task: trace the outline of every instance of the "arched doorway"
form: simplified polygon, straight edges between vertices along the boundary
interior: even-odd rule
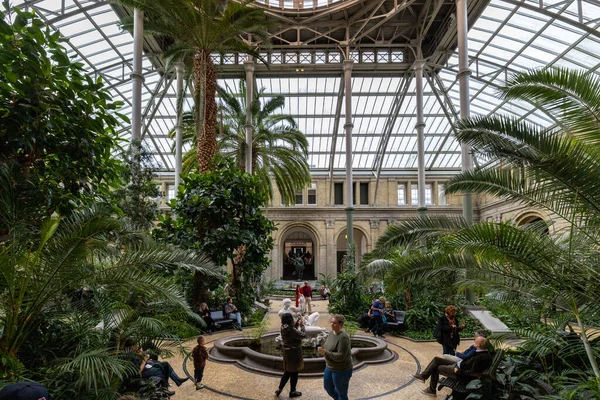
[[[353,234],[354,243],[356,251],[355,258],[357,268],[361,264],[363,255],[367,252],[367,238],[361,230],[354,228],[353,230],[354,236]],[[337,272],[341,273],[345,266],[345,257],[347,246],[347,230],[345,229],[338,235],[337,242],[337,251],[336,258]]]
[[[293,228],[285,235],[282,245],[282,280],[316,280],[316,258],[317,242],[313,233],[309,229],[299,226]],[[301,278],[297,275],[298,269],[298,263],[301,263],[303,270]]]

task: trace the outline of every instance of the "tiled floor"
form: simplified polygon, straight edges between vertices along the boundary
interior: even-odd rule
[[[399,399],[414,400],[431,398],[420,394],[421,389],[426,385],[412,379],[411,375],[417,372],[419,362],[422,369],[433,357],[441,353],[441,346],[436,343],[424,342],[418,343],[387,335],[386,340],[391,348],[399,354],[398,359],[392,363],[381,365],[371,365],[355,372],[350,382],[349,399]],[[207,388],[196,391],[193,383],[187,382],[178,388],[174,388],[177,394],[171,398],[175,400],[200,399],[275,399],[274,392],[278,385],[280,378],[248,372],[231,364],[216,363],[209,361],[205,370],[203,382]],[[329,399],[322,386],[322,378],[300,379],[297,389],[303,393],[301,398],[306,400]],[[327,301],[314,301],[313,310],[321,313],[318,325],[328,327],[329,315],[327,311]],[[281,302],[274,302],[271,306],[274,311],[269,316],[270,329],[279,329],[279,319],[276,313]],[[209,349],[215,340],[226,336],[237,335],[237,331],[229,330],[206,337]],[[168,360],[176,370],[178,374],[183,375],[183,356],[174,356]],[[449,392],[445,389],[437,395],[439,399],[444,399]],[[289,385],[279,398],[287,399]],[[189,342],[184,345],[189,351],[196,342]],[[464,349],[470,345],[471,341],[467,340],[460,346]],[[187,368],[193,375],[193,364],[187,363]]]

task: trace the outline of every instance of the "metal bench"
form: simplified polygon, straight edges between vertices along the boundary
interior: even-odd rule
[[[384,325],[384,329],[391,331],[392,330],[397,330],[401,329],[404,325],[405,317],[406,312],[404,311],[394,310],[395,317],[395,321],[391,321],[389,319]]]
[[[445,387],[452,389],[452,393],[446,397],[446,400],[452,399],[453,400],[457,400],[466,398],[468,394],[473,393],[476,389],[467,388],[468,385],[472,380],[477,379],[481,380],[484,386],[488,386],[485,390],[491,390],[491,384],[495,379],[495,374],[504,354],[503,350],[497,350],[494,354],[490,366],[484,371],[480,373],[476,373],[464,378],[455,378],[445,377],[440,380],[438,386],[438,391]],[[483,398],[485,399],[490,398],[491,393],[488,393],[488,397],[484,394]]]
[[[219,311],[211,311],[210,313],[211,317],[218,326],[223,327],[228,326],[226,327],[231,327],[235,321],[236,320],[230,319],[225,317],[223,311],[221,310],[217,310]]]

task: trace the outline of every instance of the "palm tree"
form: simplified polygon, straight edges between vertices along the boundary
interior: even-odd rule
[[[264,88],[254,92],[254,98],[251,107],[253,129],[252,172],[260,178],[262,188],[268,195],[268,200],[274,199],[273,178],[282,198],[282,204],[293,204],[295,200],[295,192],[304,188],[311,183],[310,169],[307,161],[308,153],[308,142],[304,134],[297,129],[297,124],[291,116],[279,113],[286,101],[282,95],[264,99]],[[246,143],[245,138],[246,112],[246,81],[242,79],[239,83],[239,93],[218,86],[217,90],[221,103],[219,111],[221,121],[219,125],[219,150],[223,156],[233,158],[240,169],[245,170]],[[195,143],[193,111],[183,115],[184,132],[183,137],[185,143],[191,144]],[[191,150],[183,156],[183,174],[188,173],[194,166],[194,155]],[[175,132],[171,130],[170,136],[174,136]]]
[[[599,309],[597,295],[600,291],[600,229],[600,79],[587,73],[558,69],[542,69],[513,75],[499,94],[503,99],[529,101],[549,113],[557,122],[556,126],[545,128],[513,118],[501,116],[479,117],[460,122],[457,139],[470,145],[475,153],[489,158],[491,162],[487,167],[461,173],[447,182],[446,193],[480,193],[547,210],[550,214],[566,223],[567,229],[552,237],[545,234],[546,226],[517,227],[510,223],[481,222],[470,227],[461,218],[427,217],[410,219],[390,228],[377,244],[382,254],[399,246],[411,249],[404,258],[391,263],[380,260],[373,262],[371,268],[389,267],[387,278],[391,285],[401,284],[408,280],[419,280],[448,269],[463,271],[463,285],[497,289],[542,299],[555,304],[571,315],[577,322],[589,364],[596,378],[600,378],[600,372],[594,350],[589,342],[586,322],[595,320]]]
[[[175,62],[182,62],[188,71],[193,71],[193,80],[195,111],[194,115],[197,143],[197,160],[200,173],[208,170],[213,157],[217,151],[216,133],[217,117],[217,107],[215,99],[217,84],[217,78],[212,57],[212,53],[234,52],[260,58],[258,51],[249,41],[252,37],[266,45],[268,36],[266,22],[262,8],[247,6],[253,1],[213,0],[112,0],[118,3],[144,11],[148,17],[144,23],[144,33],[167,38],[172,43],[162,56],[168,67]],[[133,30],[133,18],[126,18],[121,23],[126,29]]]
[[[18,357],[21,347],[39,328],[38,324],[42,317],[69,308],[68,293],[86,287],[94,291],[97,296],[118,299],[121,304],[132,295],[151,298],[153,302],[172,306],[186,313],[192,313],[176,285],[163,276],[160,270],[169,267],[181,267],[211,275],[218,275],[217,268],[203,256],[192,252],[154,244],[143,234],[130,230],[118,218],[112,217],[99,207],[92,207],[75,213],[67,219],[53,218],[45,221],[37,235],[17,230],[10,240],[0,243],[0,296],[3,312],[0,318],[3,329],[0,335],[0,354],[11,359]]]

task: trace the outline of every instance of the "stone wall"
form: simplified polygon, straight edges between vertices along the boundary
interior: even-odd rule
[[[273,199],[265,210],[266,216],[276,223],[277,229],[273,234],[274,246],[270,256],[271,264],[266,273],[266,278],[280,280],[283,275],[283,254],[285,241],[292,233],[303,232],[313,241],[315,276],[319,280],[320,274],[336,276],[338,269],[338,251],[345,252],[346,208],[347,203],[345,186],[343,192],[343,204],[335,204],[333,192],[335,182],[345,185],[344,176],[335,177],[331,183],[327,177],[313,177],[313,188],[316,188],[316,204],[308,204],[308,188],[302,191],[302,204],[282,207],[280,194],[276,191]],[[367,176],[355,176],[357,203],[360,203],[359,189],[361,182],[369,185],[368,205],[355,204],[354,209],[355,243],[359,261],[364,254],[373,250],[377,241],[389,225],[401,219],[418,215],[416,205],[411,205],[411,188],[417,181],[416,175],[383,176],[377,185],[375,178]],[[559,233],[567,224],[555,216],[520,205],[486,196],[475,196],[474,201],[474,220],[513,221],[519,225],[538,219],[546,221],[549,225],[549,234]],[[462,214],[462,195],[448,195],[444,205],[439,186],[444,184],[449,175],[438,175],[428,175],[426,182],[431,185],[433,204],[427,206],[429,214]],[[406,192],[405,205],[398,205],[398,184],[404,185]],[[161,191],[167,194],[172,183],[168,178],[161,178]],[[166,203],[167,199],[163,199],[162,206]]]

